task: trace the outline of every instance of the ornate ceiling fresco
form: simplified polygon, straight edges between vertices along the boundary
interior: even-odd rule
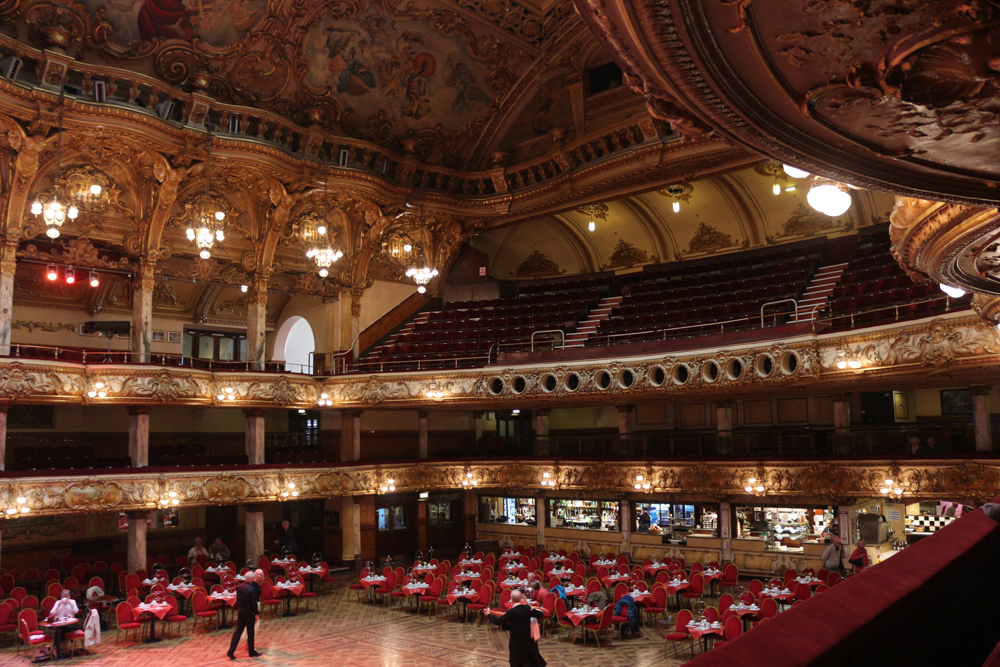
[[[792,0],[780,3],[746,0],[638,0],[626,4],[612,0],[577,0],[577,6],[593,31],[623,68],[631,85],[647,95],[650,112],[691,137],[716,134],[801,168],[860,186],[886,189],[896,193],[973,204],[996,202],[1000,168],[1000,134],[998,96],[1000,84],[1000,8],[992,0],[870,0]]]
[[[788,177],[773,162],[680,184],[681,197],[675,197],[665,188],[621,198],[478,233],[471,243],[489,254],[494,274],[499,277],[537,277],[628,268],[638,265],[695,258],[713,253],[728,252],[799,240],[819,235],[828,236],[854,232],[862,226],[886,222],[894,204],[891,196],[877,191],[852,190],[853,204],[846,214],[833,218],[814,210],[806,202],[807,182]],[[675,200],[679,205],[679,212],[672,211]],[[780,195],[773,194],[775,184],[780,188]],[[594,222],[595,231],[589,231],[589,222]]]

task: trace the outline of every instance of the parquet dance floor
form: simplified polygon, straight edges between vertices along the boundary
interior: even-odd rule
[[[132,640],[116,645],[114,628],[103,633],[102,643],[92,648],[92,654],[59,662],[66,665],[80,664],[131,667],[185,667],[191,665],[256,664],[273,666],[396,667],[507,667],[507,633],[486,623],[459,623],[454,616],[417,614],[399,607],[387,609],[358,602],[345,587],[337,587],[332,593],[318,597],[318,605],[291,618],[263,618],[258,635],[256,648],[264,654],[261,658],[248,659],[244,639],[237,652],[237,662],[232,664],[226,656],[232,630],[194,629],[189,621],[176,639],[170,635],[158,644],[137,643]],[[586,646],[570,644],[565,635],[547,634],[540,642],[541,653],[551,667],[676,666],[684,661],[673,659],[672,647],[668,647],[669,658],[664,659],[663,632],[662,628],[643,627],[641,639],[618,640],[613,631],[607,643],[602,636],[601,649],[594,646],[591,638]],[[16,658],[13,645],[0,649],[0,665],[30,664],[23,654]]]

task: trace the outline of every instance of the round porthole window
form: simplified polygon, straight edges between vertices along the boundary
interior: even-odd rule
[[[512,387],[513,393],[520,394],[524,392],[527,386],[525,378],[518,376],[513,380]]]
[[[579,376],[575,373],[569,373],[566,377],[564,384],[567,390],[571,392],[575,391],[579,388],[580,384],[580,380]]]
[[[702,371],[702,377],[705,381],[710,383],[715,381],[718,377],[719,373],[719,365],[713,360],[709,360],[703,364],[701,371]]]
[[[555,390],[557,386],[557,380],[555,376],[551,374],[545,375],[542,380],[542,387],[544,392],[549,393]]]
[[[634,383],[634,373],[628,369],[624,369],[619,375],[618,381],[620,385],[624,388],[630,388]]]
[[[666,371],[660,366],[654,366],[647,372],[647,379],[651,385],[657,387],[662,386],[666,379]]]
[[[672,371],[672,379],[676,385],[683,385],[687,383],[690,373],[688,367],[683,364],[677,364]]]
[[[774,364],[773,358],[768,354],[760,354],[755,361],[755,370],[758,376],[765,378],[770,376],[773,370]]]
[[[611,375],[606,371],[600,371],[595,377],[595,383],[598,388],[602,390],[605,390],[609,388],[611,384]]]
[[[782,372],[786,375],[792,375],[797,369],[799,361],[797,354],[790,351],[783,354],[780,359],[780,367]]]
[[[490,393],[494,395],[498,395],[502,393],[504,389],[504,381],[500,378],[493,378],[489,383],[489,389]]]
[[[727,361],[726,366],[726,371],[727,377],[731,380],[736,380],[740,378],[743,372],[742,362],[738,359],[733,358]]]

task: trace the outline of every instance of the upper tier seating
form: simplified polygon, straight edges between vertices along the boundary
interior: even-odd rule
[[[939,288],[938,284],[929,280],[916,283],[904,272],[890,252],[890,241],[886,224],[863,228],[858,236],[858,245],[833,292],[829,311],[821,314],[819,319],[830,319],[832,328],[840,330],[873,326],[941,314],[950,310],[969,308],[971,301],[971,294],[958,299],[949,299]]]
[[[528,344],[534,332],[557,329],[568,333],[575,329],[579,321],[609,290],[608,279],[603,277],[587,277],[568,281],[531,284],[520,290],[517,297],[450,303],[442,310],[418,315],[411,326],[404,328],[363,358],[358,365],[358,371],[367,372],[484,365],[492,350],[496,352],[502,345],[519,343]]]
[[[648,267],[643,271],[640,283],[634,286],[607,320],[602,321],[596,334],[587,341],[587,346],[595,346],[711,334],[760,326],[761,307],[766,303],[800,298],[821,260],[821,247],[812,245],[776,250],[765,255],[756,254],[743,258],[739,255],[728,255],[695,265],[676,264]],[[766,313],[766,324],[773,325],[794,320],[794,304],[774,304]]]
[[[78,468],[114,468],[127,467],[131,464],[129,457],[97,457],[93,446],[76,446],[72,445],[54,446],[45,446],[33,445],[29,447],[20,447],[13,450],[14,456],[13,464],[9,464],[9,469],[17,471],[38,470],[50,470]]]

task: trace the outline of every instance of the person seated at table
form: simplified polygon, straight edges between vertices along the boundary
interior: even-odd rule
[[[54,604],[46,619],[50,621],[56,621],[60,619],[75,618],[80,611],[76,602],[71,596],[71,591],[67,589],[63,589],[58,600]],[[54,644],[57,655],[62,655],[62,646],[65,634],[69,625],[56,627],[54,635]]]
[[[942,444],[938,445],[934,437],[929,435],[926,440],[925,448],[925,455],[940,455],[949,453],[947,446]]]
[[[279,551],[282,555],[289,554],[294,554],[297,550],[296,540],[294,530],[292,529],[288,520],[281,521],[282,537],[274,540],[274,544],[278,546]]]
[[[209,554],[202,544],[202,539],[199,537],[195,538],[194,545],[189,551],[187,555],[190,565],[194,565],[197,561],[199,556],[204,556],[207,560]]]
[[[548,589],[543,586],[540,581],[536,581],[531,585],[530,599],[538,601],[540,604],[549,593]]]
[[[221,537],[217,537],[213,543],[209,546],[208,551],[209,556],[214,560],[220,555],[222,556],[223,560],[229,560],[231,553],[228,547],[223,541]]]

